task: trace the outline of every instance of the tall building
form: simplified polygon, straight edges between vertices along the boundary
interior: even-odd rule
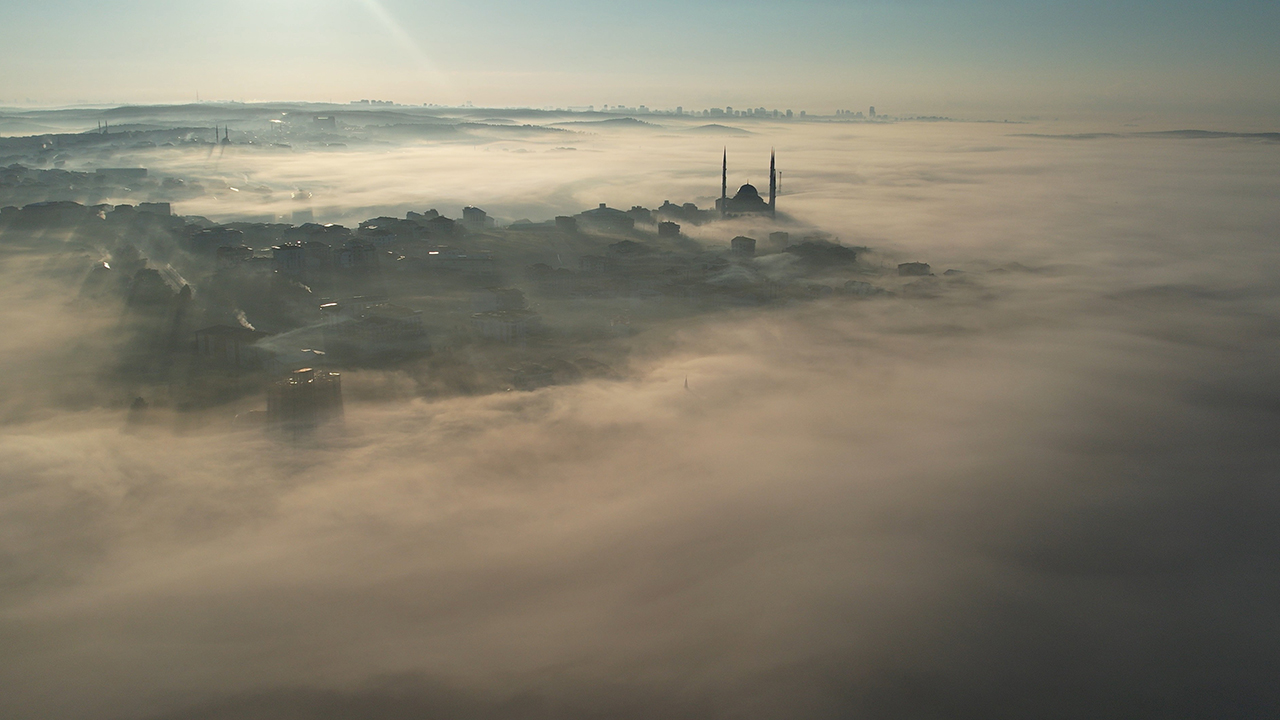
[[[505,343],[521,342],[530,334],[538,331],[540,327],[540,316],[531,310],[498,310],[473,314],[471,320],[472,329],[481,337]]]
[[[333,250],[333,263],[338,269],[350,271],[372,271],[377,269],[377,248],[372,244],[353,239],[348,241],[341,247]]]
[[[282,275],[299,276],[303,274],[305,266],[305,252],[300,243],[288,243],[272,247],[272,257],[274,270]]]
[[[340,302],[326,302],[320,308],[325,317],[323,332],[325,352],[335,361],[343,363],[359,363],[399,357],[408,357],[429,351],[430,343],[423,325],[421,312],[386,302],[381,298],[356,297]]]
[[[463,224],[469,227],[480,229],[491,227],[495,224],[494,220],[488,216],[486,212],[479,208],[468,206],[463,209]]]
[[[302,368],[291,373],[286,378],[276,381],[268,390],[267,420],[270,425],[287,433],[303,432],[317,427],[327,421],[340,418],[343,414],[340,374],[311,368]]]

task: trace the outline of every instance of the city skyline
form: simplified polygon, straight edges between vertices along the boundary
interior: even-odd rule
[[[285,100],[345,102],[369,96],[410,104],[544,107],[642,103],[659,107],[707,107],[755,103],[821,112],[878,105],[887,112],[972,115],[1165,113],[1183,116],[1264,116],[1280,108],[1280,58],[1269,33],[1280,21],[1275,4],[1206,2],[1049,5],[987,1],[961,4],[801,2],[778,7],[757,3],[710,2],[691,7],[667,2],[643,3],[616,11],[570,0],[530,7],[502,0],[470,4],[418,4],[389,0],[308,3],[131,3],[106,13],[79,0],[8,5],[0,61],[10,71],[0,89],[0,105],[44,105],[189,102],[200,99],[247,101]]]

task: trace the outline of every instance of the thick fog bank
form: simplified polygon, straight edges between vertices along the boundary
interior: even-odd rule
[[[115,319],[56,295],[74,280],[71,265],[33,251],[6,251],[1,359],[7,371],[0,459],[0,698],[13,718],[716,717],[1263,717],[1280,713],[1278,607],[1280,372],[1277,145],[1240,140],[1010,138],[987,127],[786,132],[731,152],[731,181],[776,144],[784,174],[783,211],[893,262],[927,260],[939,275],[896,297],[842,298],[656,323],[636,338],[627,379],[434,401],[349,402],[345,423],[305,445],[283,445],[212,414],[126,429],[122,406],[95,396],[94,357],[110,357]],[[687,137],[635,142],[596,137],[602,160],[504,165],[512,184],[492,191],[486,169],[455,176],[458,195],[491,192],[549,210],[596,195],[617,205],[714,195],[719,147],[692,153]],[[353,372],[349,384],[395,381]]]

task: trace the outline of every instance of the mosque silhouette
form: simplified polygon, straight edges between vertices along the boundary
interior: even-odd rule
[[[754,214],[776,216],[777,177],[775,152],[771,151],[769,175],[769,198],[767,202],[761,197],[757,189],[749,183],[741,186],[733,197],[727,196],[727,147],[722,158],[722,181],[721,196],[716,202],[716,209],[725,217]]]

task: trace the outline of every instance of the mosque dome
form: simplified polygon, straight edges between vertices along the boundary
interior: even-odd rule
[[[716,206],[723,216],[727,217],[745,214],[764,214],[772,216],[776,213],[775,207],[777,184],[776,166],[771,153],[769,172],[769,201],[763,199],[756,187],[748,183],[741,185],[736,194],[731,198],[727,195],[727,151],[722,162],[722,173],[721,198],[717,200]]]

